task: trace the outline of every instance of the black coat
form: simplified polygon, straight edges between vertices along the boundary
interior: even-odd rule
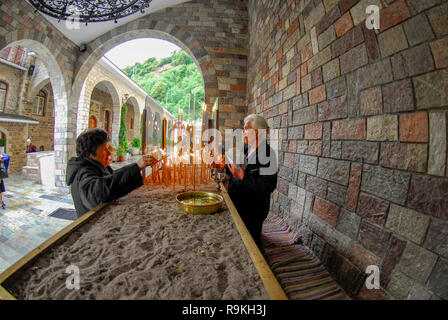
[[[247,159],[248,149],[248,145],[244,146],[245,163],[244,167],[245,173],[244,178],[241,180],[233,177],[227,168],[227,172],[231,177],[229,184],[228,191],[230,197],[242,219],[255,241],[260,245],[260,238],[262,225],[269,212],[270,204],[270,199],[271,193],[275,190],[277,183],[277,159],[273,150],[268,144],[261,144]],[[271,166],[274,169],[269,171],[269,175],[262,171]],[[266,155],[271,162],[263,161],[263,157],[259,155]]]
[[[105,203],[123,196],[143,185],[143,179],[139,168],[136,163],[128,165],[124,167],[114,171],[110,166],[106,168],[98,162],[92,159],[84,157],[85,158],[74,158],[70,159],[67,168],[67,174],[66,179],[67,185],[71,186],[71,192],[77,214],[80,216],[102,203]]]

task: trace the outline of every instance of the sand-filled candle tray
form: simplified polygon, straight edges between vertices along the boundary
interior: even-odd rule
[[[71,231],[52,245],[34,255],[27,264],[20,266],[5,278],[0,273],[0,285],[18,299],[155,299],[213,299],[269,299],[269,295],[257,270],[234,224],[226,202],[222,202],[222,208],[218,213],[207,215],[192,215],[179,210],[175,196],[184,190],[149,186],[144,186],[102,209],[78,228]],[[79,267],[80,289],[69,289],[66,285],[67,278],[73,274],[65,272],[69,266]],[[199,190],[216,191],[216,184],[201,185]],[[6,296],[0,292],[0,298]]]

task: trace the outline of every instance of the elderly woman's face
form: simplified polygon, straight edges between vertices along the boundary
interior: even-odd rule
[[[93,155],[90,157],[99,162],[105,167],[109,166],[112,162],[113,159],[112,154],[113,148],[110,142],[106,142],[98,147],[94,156]]]
[[[252,123],[251,119],[250,121],[245,122],[243,134],[244,138],[244,142],[247,144],[251,144],[256,141],[257,130],[253,129]]]

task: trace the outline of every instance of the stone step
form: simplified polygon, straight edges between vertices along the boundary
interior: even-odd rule
[[[39,167],[29,166],[24,166],[23,168],[22,166],[22,171],[25,171],[29,173],[39,173]]]
[[[40,176],[40,171],[38,167],[27,166],[23,166],[25,167],[22,167],[22,175],[24,175],[26,177],[39,180]]]

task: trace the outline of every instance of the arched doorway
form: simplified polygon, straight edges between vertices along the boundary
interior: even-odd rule
[[[97,120],[96,126],[105,130],[109,135],[115,145],[118,145],[119,117],[120,112],[119,111],[120,105],[118,92],[114,85],[108,80],[98,81],[90,90],[89,100],[87,104],[83,103],[80,107],[79,113],[85,113],[86,104],[88,107],[88,118],[82,121],[78,117],[78,130],[82,129],[82,130],[87,129],[90,125],[90,119],[93,115]],[[77,133],[79,135],[82,131]]]
[[[129,97],[126,103],[127,107],[126,120],[126,126],[127,130],[126,134],[128,141],[132,142],[134,138],[139,137],[139,125],[140,123],[138,122],[139,116],[139,108],[137,100],[135,97]]]
[[[105,34],[96,40],[88,44],[88,50],[79,57],[75,70],[77,70],[72,88],[73,96],[75,100],[82,92],[88,73],[101,58],[110,50],[116,46],[131,40],[143,38],[151,38],[162,39],[173,43],[187,52],[192,58],[201,73],[204,84],[204,94],[205,102],[210,110],[218,95],[218,79],[213,60],[208,52],[194,36],[185,29],[181,29],[171,24],[160,26],[149,19],[139,19],[141,20],[131,22],[122,27],[118,27],[112,31]],[[150,135],[153,139],[152,131]],[[157,141],[153,141],[154,146]],[[160,127],[162,122],[159,122]]]
[[[20,39],[26,32],[16,32],[5,36],[5,39],[13,39],[6,47],[22,47],[29,51],[34,52],[40,62],[41,61],[47,70],[53,93],[55,116],[53,132],[53,139],[55,154],[55,185],[59,187],[66,187],[65,177],[65,173],[68,157],[75,152],[75,143],[74,130],[76,127],[76,118],[73,113],[75,111],[69,108],[68,97],[69,95],[67,91],[71,86],[73,73],[68,68],[63,70],[58,62],[63,61],[61,57],[65,55],[55,48],[48,49],[52,47],[49,40],[47,48],[47,41],[42,42],[49,39],[44,37],[36,37],[36,40],[30,39]],[[25,147],[25,143],[17,145],[19,146],[18,154],[24,154],[23,163],[27,162],[24,151]],[[22,104],[20,104],[19,108],[22,108]],[[5,49],[1,46],[0,49]]]
[[[104,127],[104,131],[105,129],[108,134],[110,138],[111,135],[111,115],[109,110],[106,110],[105,112]]]
[[[98,122],[96,117],[92,115],[89,118],[89,124],[88,128],[90,129],[97,128],[97,122]]]

